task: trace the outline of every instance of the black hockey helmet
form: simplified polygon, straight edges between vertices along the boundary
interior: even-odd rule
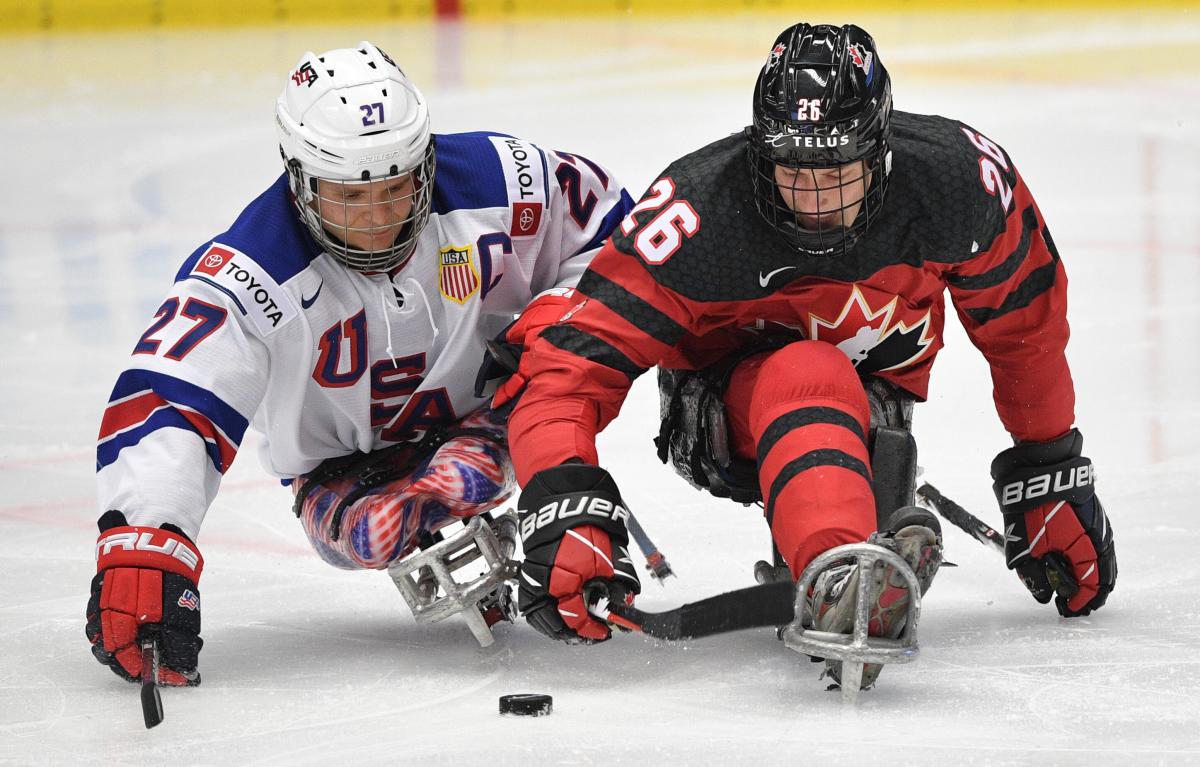
[[[850,250],[879,213],[891,168],[889,141],[892,104],[890,78],[878,56],[873,39],[858,26],[809,25],[801,22],[783,31],[776,40],[756,82],[753,100],[753,125],[746,129],[756,205],[766,221],[803,254],[818,256],[842,255]],[[791,178],[807,176],[809,190],[816,181],[814,169],[844,166],[863,161],[859,182],[842,181],[842,186],[819,184],[827,193],[817,196],[837,199],[830,207],[818,202],[812,211],[805,207],[802,212],[817,221],[835,222],[806,227],[782,197],[776,177],[776,165],[792,169]],[[845,171],[852,180],[858,172],[853,166]]]

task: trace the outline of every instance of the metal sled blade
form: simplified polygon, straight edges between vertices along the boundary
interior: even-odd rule
[[[423,623],[436,622],[461,612],[472,633],[482,647],[490,646],[494,639],[479,606],[502,582],[516,578],[518,566],[512,559],[517,533],[515,515],[508,511],[490,524],[481,516],[472,517],[458,533],[422,551],[416,552],[389,566],[388,572],[418,622]],[[486,571],[476,579],[461,583],[454,579],[452,572],[482,557],[486,564]]]
[[[921,602],[920,583],[908,563],[898,554],[886,548],[870,543],[841,545],[824,553],[812,561],[802,574],[796,590],[794,609],[795,618],[782,634],[785,646],[807,655],[842,662],[842,681],[843,701],[849,703],[856,701],[865,664],[907,663],[915,659],[919,652],[916,634]],[[845,634],[820,631],[804,626],[814,620],[808,613],[807,599],[817,575],[835,564],[855,559],[860,569],[855,605],[853,632]],[[909,595],[905,624],[900,637],[893,639],[868,636],[871,604],[870,590],[872,578],[866,576],[878,565],[890,565],[903,575]]]

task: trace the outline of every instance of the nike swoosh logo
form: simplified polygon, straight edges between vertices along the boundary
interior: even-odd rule
[[[773,270],[765,275],[760,271],[759,277],[760,287],[767,287],[771,279],[777,274],[784,271],[797,268],[796,266],[786,266]]]
[[[316,292],[309,298],[301,297],[302,308],[306,310],[314,304],[318,297],[323,287],[323,280],[318,287]]]

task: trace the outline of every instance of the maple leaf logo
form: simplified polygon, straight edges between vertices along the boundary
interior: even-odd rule
[[[851,293],[835,319],[828,320],[809,312],[808,337],[813,340],[824,340],[835,345],[848,356],[860,375],[892,370],[910,365],[923,355],[934,339],[930,335],[930,309],[926,309],[915,321],[907,322],[898,318],[893,321],[899,299],[895,297],[880,309],[874,311],[857,286],[853,286]]]
[[[773,47],[769,55],[765,66],[769,70],[775,66],[779,61],[786,48],[782,42],[779,42]]]

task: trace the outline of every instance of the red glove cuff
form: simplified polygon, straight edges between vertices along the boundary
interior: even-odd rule
[[[174,573],[185,577],[198,584],[203,567],[203,559],[195,545],[181,535],[159,528],[135,526],[113,527],[100,534],[96,546],[97,572],[120,567],[145,568]]]

